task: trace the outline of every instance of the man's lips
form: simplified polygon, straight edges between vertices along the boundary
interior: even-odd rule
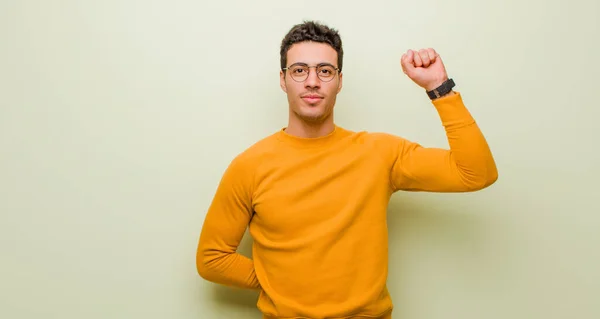
[[[319,95],[315,94],[304,94],[306,95],[302,95],[302,99],[309,103],[315,103],[323,99],[323,97]]]

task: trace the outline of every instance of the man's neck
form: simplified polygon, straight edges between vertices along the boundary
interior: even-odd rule
[[[328,135],[335,130],[335,126],[331,118],[325,121],[317,123],[309,123],[302,121],[294,121],[290,120],[286,129],[285,130],[286,133],[295,136],[303,138],[316,138]]]

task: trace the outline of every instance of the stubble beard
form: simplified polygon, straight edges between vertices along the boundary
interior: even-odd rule
[[[316,125],[320,124],[324,122],[331,116],[331,112],[329,108],[325,108],[322,112],[316,113],[304,113],[301,111],[294,111],[296,117],[307,124]]]

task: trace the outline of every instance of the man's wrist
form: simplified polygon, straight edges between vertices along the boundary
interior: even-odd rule
[[[446,78],[439,80],[438,80],[427,85],[425,88],[426,91],[432,91],[435,89],[439,87],[443,84],[448,80],[447,76]]]
[[[447,79],[441,83],[436,83],[437,86],[434,87],[428,90],[426,90],[427,95],[428,95],[431,100],[438,99],[455,93],[452,90],[455,85],[454,81],[451,79]]]

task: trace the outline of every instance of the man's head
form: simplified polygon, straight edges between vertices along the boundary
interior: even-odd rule
[[[319,23],[309,21],[294,26],[282,40],[280,54],[281,69],[280,74],[280,86],[287,94],[290,110],[290,121],[303,121],[308,124],[319,124],[326,121],[332,121],[332,116],[337,94],[342,90],[342,71],[343,52],[341,39],[337,31]]]

